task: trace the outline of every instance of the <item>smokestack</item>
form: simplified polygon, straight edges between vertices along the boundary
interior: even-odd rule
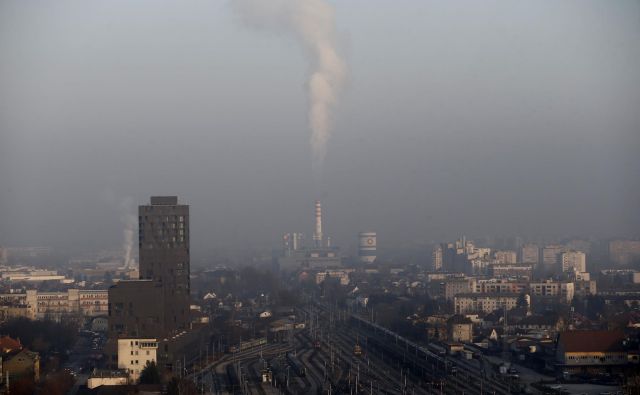
[[[322,231],[322,219],[321,204],[319,200],[316,200],[315,205],[315,229],[313,237],[314,243],[316,247],[322,247],[323,236]]]

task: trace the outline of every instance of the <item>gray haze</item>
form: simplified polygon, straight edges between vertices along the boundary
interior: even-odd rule
[[[191,206],[193,255],[213,247],[268,246],[276,243],[283,231],[311,231],[314,198],[321,197],[325,211],[325,232],[344,245],[353,244],[357,230],[377,229],[381,242],[421,241],[458,235],[587,236],[638,236],[640,225],[640,3],[636,1],[334,1],[338,48],[349,67],[349,77],[334,115],[334,131],[328,143],[322,182],[313,182],[307,113],[308,64],[294,39],[248,30],[226,1],[42,1],[2,0],[0,8],[0,245],[115,246],[123,244],[123,202],[145,203],[151,194],[176,194]]]

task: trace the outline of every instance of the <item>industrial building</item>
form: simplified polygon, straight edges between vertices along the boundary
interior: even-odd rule
[[[368,264],[372,263],[376,260],[377,254],[377,232],[367,231],[369,232],[360,232],[358,235],[358,258],[359,262]]]
[[[330,238],[324,236],[322,226],[322,209],[320,201],[316,200],[314,210],[315,225],[311,245],[305,245],[302,233],[288,233],[283,236],[283,247],[276,259],[279,270],[287,272],[294,272],[299,270],[337,268],[342,266],[342,256],[339,248],[331,245]]]

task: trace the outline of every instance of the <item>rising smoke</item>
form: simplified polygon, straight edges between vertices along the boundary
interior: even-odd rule
[[[335,47],[335,24],[333,7],[323,0],[233,0],[232,4],[236,10],[249,25],[264,29],[291,32],[304,48],[310,63],[310,73],[308,82],[309,104],[309,123],[311,131],[311,145],[313,156],[312,164],[315,172],[320,173],[326,154],[326,147],[331,131],[331,110],[335,104],[345,78],[346,68]]]
[[[121,200],[120,205],[120,219],[124,226],[123,233],[123,253],[124,267],[131,269],[136,265],[132,255],[135,239],[134,240],[137,224],[137,218],[134,214],[133,198],[128,197]]]

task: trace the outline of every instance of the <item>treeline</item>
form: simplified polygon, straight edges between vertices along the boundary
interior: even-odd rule
[[[23,346],[42,355],[54,353],[64,353],[72,348],[76,340],[78,331],[78,327],[76,322],[72,320],[60,322],[56,322],[51,320],[33,320],[23,317],[18,317],[10,320],[0,325],[0,334],[9,336],[15,339],[19,339]]]

